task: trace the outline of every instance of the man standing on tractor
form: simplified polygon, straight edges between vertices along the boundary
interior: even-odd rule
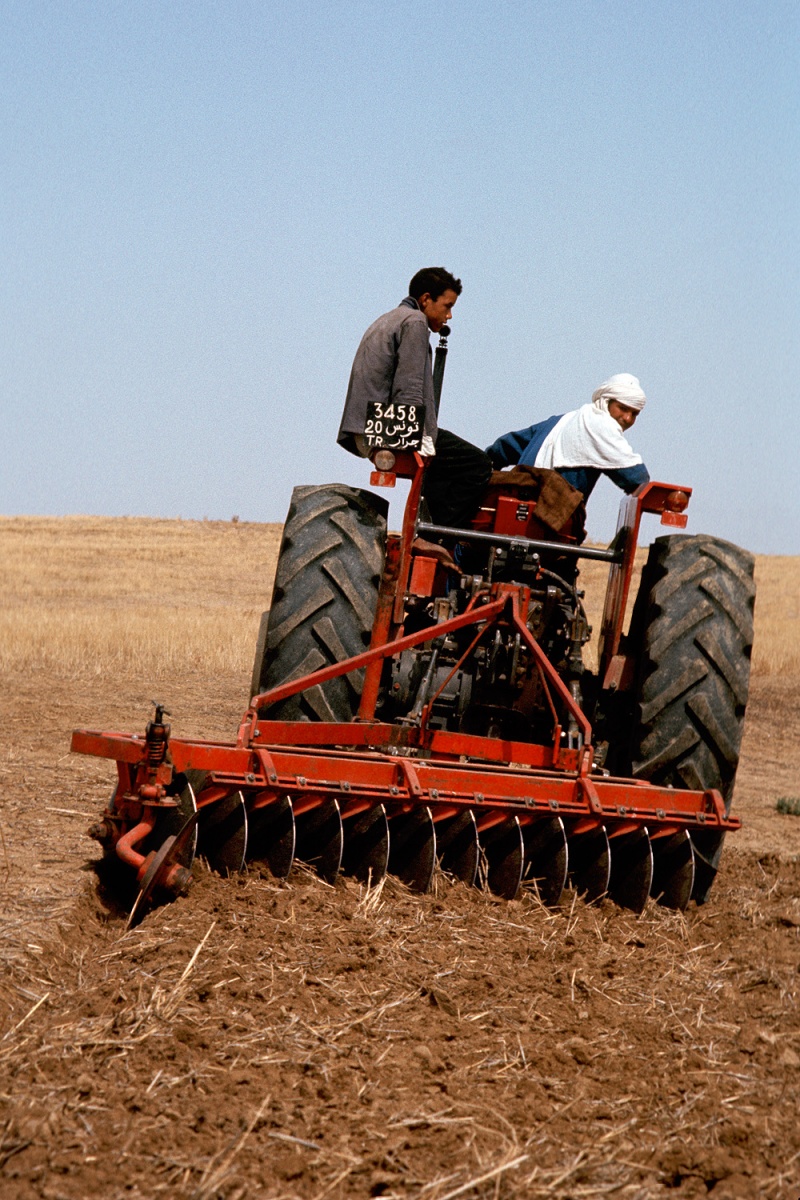
[[[462,282],[442,267],[432,267],[419,270],[410,281],[409,293],[399,306],[379,317],[365,332],[353,362],[343,415],[336,441],[351,453],[367,458],[370,452],[365,432],[369,402],[417,405],[424,410],[423,436],[420,453],[428,459],[423,491],[434,524],[464,528],[475,514],[492,471],[491,460],[482,450],[439,426],[434,397],[430,332],[439,333],[452,317],[452,311],[462,290]]]
[[[601,473],[606,475],[627,494],[651,479],[641,456],[632,449],[624,434],[635,422],[647,400],[637,378],[628,373],[612,375],[594,391],[591,403],[562,415],[556,415],[522,430],[505,434],[488,447],[486,453],[497,470],[513,464],[555,470],[588,499]]]

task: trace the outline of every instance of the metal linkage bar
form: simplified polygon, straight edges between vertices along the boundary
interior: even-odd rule
[[[382,645],[375,646],[361,654],[277,686],[252,698],[251,703],[240,728],[240,738],[247,732],[252,737],[252,730],[258,722],[257,709],[276,703],[306,689],[367,666],[374,661],[386,658],[410,648],[449,634],[469,625],[497,620],[506,608],[508,598],[504,593],[497,599],[489,600],[488,591],[476,597],[466,611],[453,618]]]
[[[578,546],[567,543],[532,539],[507,535],[442,526],[421,522],[416,526],[419,535],[436,535],[453,537],[461,541],[477,541],[539,552],[544,552],[611,563],[619,563],[623,560],[624,548],[616,548],[614,544],[605,549]]]
[[[533,655],[543,676],[558,695],[567,710],[575,720],[583,735],[582,774],[589,770],[591,759],[591,726],[570,692],[527,628],[520,609],[520,590],[527,595],[527,590],[512,585],[498,584],[474,598],[464,613],[386,644],[377,646],[359,655],[283,684],[253,698],[239,728],[239,745],[253,742],[258,724],[258,710],[313,686],[368,665],[372,662],[389,657],[411,647],[440,638],[469,625],[493,622],[501,618],[510,620]],[[556,723],[553,733],[553,756],[558,757],[560,750],[560,729]]]

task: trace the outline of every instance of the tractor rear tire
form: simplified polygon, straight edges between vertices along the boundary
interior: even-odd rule
[[[295,487],[284,528],[259,677],[259,693],[364,652],[370,643],[385,550],[388,502],[370,492],[340,484]],[[363,669],[333,679],[259,710],[262,720],[349,722],[358,710],[364,675]]]
[[[641,615],[638,727],[634,736],[633,774],[662,786],[691,789],[719,789],[729,813],[738,764],[745,711],[748,698],[755,595],[753,555],[732,544],[706,535],[658,537],[651,547],[636,607]],[[710,830],[692,833],[696,865],[693,899],[705,903],[719,864],[724,833]]]

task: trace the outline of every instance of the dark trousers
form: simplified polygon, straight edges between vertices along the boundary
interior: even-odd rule
[[[422,491],[434,524],[466,529],[477,512],[493,469],[491,461],[483,451],[449,431],[439,428],[436,440],[436,455],[427,466]]]

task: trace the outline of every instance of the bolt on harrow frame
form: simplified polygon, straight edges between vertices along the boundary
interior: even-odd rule
[[[593,728],[578,699],[532,633],[532,589],[528,584],[475,577],[462,612],[441,605],[436,622],[406,633],[405,620],[410,596],[435,597],[444,568],[431,553],[415,552],[415,538],[447,536],[508,549],[537,567],[546,555],[607,560],[610,569],[599,651],[599,694],[612,697],[631,688],[638,664],[622,633],[641,515],[659,513],[663,523],[683,527],[690,489],[650,483],[622,502],[617,534],[607,551],[533,537],[528,526],[517,532],[450,530],[419,519],[424,462],[416,453],[397,454],[395,471],[373,472],[373,484],[393,486],[396,473],[412,480],[401,534],[388,537],[369,650],[275,685],[253,697],[233,743],[193,741],[171,736],[161,705],[143,735],[76,730],[72,750],[117,761],[118,785],[100,820],[90,831],[119,870],[139,886],[130,921],[138,921],[156,897],[186,891],[196,850],[221,872],[241,871],[248,861],[264,862],[277,877],[286,877],[297,854],[332,882],[342,870],[374,884],[390,871],[416,891],[430,888],[436,864],[468,884],[482,883],[509,900],[527,883],[547,905],[556,905],[568,880],[591,902],[605,895],[638,912],[651,894],[668,907],[685,908],[693,892],[696,845],[739,827],[718,788],[658,785],[646,779],[614,775],[600,766],[593,745]],[[524,656],[551,718],[549,736],[535,739],[442,727],[435,719],[437,701],[459,671],[492,639],[505,641]],[[274,720],[267,714],[280,703],[348,675],[361,680],[359,709],[349,721]],[[410,712],[398,719],[381,719],[379,699],[390,663],[418,650],[428,654],[427,680]],[[447,671],[433,674],[438,648],[456,641],[459,649]]]

